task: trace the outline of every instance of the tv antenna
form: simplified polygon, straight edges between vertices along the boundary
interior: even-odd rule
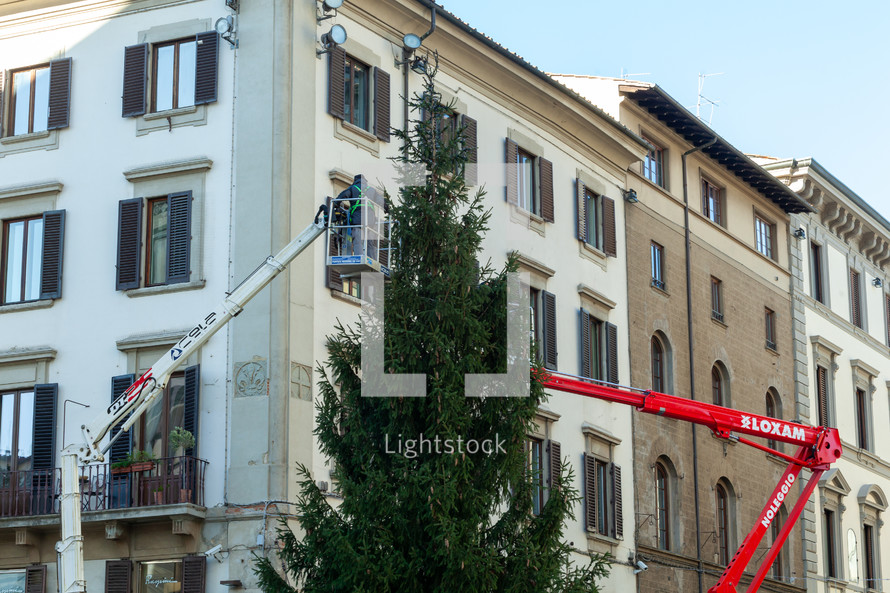
[[[701,113],[701,107],[703,101],[710,104],[710,111],[707,123],[710,127],[713,116],[715,107],[719,107],[719,101],[712,100],[706,97],[702,93],[706,77],[718,76],[725,73],[721,72],[719,73],[703,74],[699,73],[698,78],[698,97],[696,107],[696,117],[702,120]]]
[[[621,73],[620,78],[626,80],[630,77],[644,76],[651,75],[651,73],[626,73],[622,66],[621,71]]]

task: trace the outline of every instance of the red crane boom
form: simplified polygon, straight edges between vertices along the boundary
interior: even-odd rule
[[[736,593],[742,575],[797,479],[802,469],[807,468],[813,472],[746,591],[752,593],[757,591],[823,473],[841,456],[842,448],[837,428],[815,427],[774,419],[769,417],[652,391],[626,388],[566,375],[553,373],[540,377],[545,388],[632,406],[641,412],[690,422],[706,426],[718,437],[739,442],[773,454],[789,462],[780,480],[752,528],[730,561],[716,585],[710,588],[708,593]],[[739,433],[797,445],[798,449],[793,457],[769,447],[740,436]]]

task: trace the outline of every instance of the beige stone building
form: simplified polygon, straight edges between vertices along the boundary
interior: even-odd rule
[[[651,144],[647,158],[632,169],[628,189],[635,190],[637,202],[626,206],[631,374],[632,385],[780,418],[795,419],[794,357],[791,338],[789,215],[810,211],[810,205],[770,176],[655,85],[594,77],[558,76],[560,80],[590,98]],[[640,577],[640,590],[649,592],[706,590],[712,585],[758,517],[786,464],[774,456],[713,437],[708,430],[671,420],[637,414],[634,418],[637,553],[651,568]],[[761,591],[795,591],[805,586],[799,528],[790,537]],[[763,544],[777,532],[778,520]],[[759,552],[749,568],[758,568]]]

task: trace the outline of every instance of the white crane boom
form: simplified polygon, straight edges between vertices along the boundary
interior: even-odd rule
[[[80,486],[78,476],[78,463],[102,462],[113,441],[100,448],[101,441],[108,432],[126,418],[117,437],[127,431],[158,397],[162,395],[171,376],[182,364],[220,329],[243,310],[244,306],[319,236],[323,233],[327,225],[328,211],[323,204],[316,214],[314,221],[276,255],[267,257],[262,264],[174,346],[140,377],[97,418],[89,425],[82,425],[83,443],[68,446],[62,451],[60,512],[61,516],[62,540],[55,545],[59,560],[59,581],[61,593],[86,593],[86,583],[84,578],[83,547],[81,522]]]

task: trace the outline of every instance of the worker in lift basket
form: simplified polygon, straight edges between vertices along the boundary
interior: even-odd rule
[[[364,226],[371,226],[376,223],[376,212],[374,200],[377,196],[376,189],[367,186],[359,174],[356,179],[354,184],[339,194],[337,198],[339,212],[335,212],[335,220],[345,221],[345,235],[341,234],[342,253],[346,255],[364,255]],[[375,259],[377,258],[377,240],[368,237],[368,255]],[[363,226],[363,216],[366,220]]]

